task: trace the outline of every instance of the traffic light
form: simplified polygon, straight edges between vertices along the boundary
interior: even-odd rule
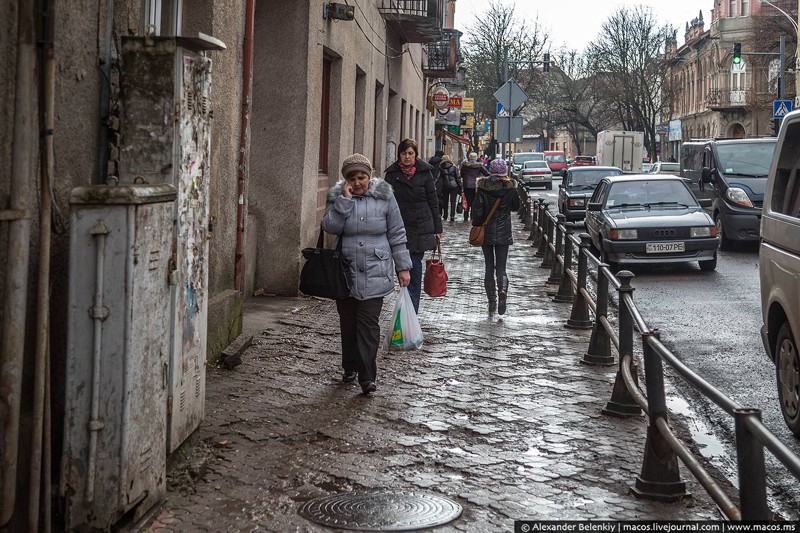
[[[741,62],[741,43],[734,43],[733,48],[733,63],[736,64],[740,64]]]
[[[547,74],[550,70],[550,54],[548,53],[544,53],[543,56],[543,63],[542,61],[543,68],[543,72]]]

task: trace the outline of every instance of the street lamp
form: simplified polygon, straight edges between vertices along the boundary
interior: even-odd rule
[[[768,0],[758,0],[761,5],[766,4],[774,8],[784,15],[791,23],[795,31],[796,35],[795,62],[795,93],[794,108],[800,107],[800,59],[798,56],[798,49],[800,46],[800,31],[797,24],[800,23],[800,0],[798,0],[798,20],[796,20],[782,9]]]

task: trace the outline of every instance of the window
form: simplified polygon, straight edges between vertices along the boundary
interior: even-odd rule
[[[383,104],[383,85],[376,81],[375,90],[375,96],[373,126],[373,139],[372,156],[371,160],[374,167],[379,169],[383,167],[381,162],[382,158],[379,150],[382,145],[379,140],[383,138],[383,127],[386,117],[386,110]]]
[[[797,156],[800,145],[800,125],[794,124],[789,127],[786,133],[783,144],[780,149],[776,171],[774,188],[771,200],[773,211],[795,217],[800,217],[800,160]]]
[[[729,0],[729,17],[735,17],[736,15],[736,0]]]
[[[746,62],[743,60],[738,64],[731,63],[731,82],[730,103],[733,105],[744,105],[746,98],[746,90],[747,86],[746,73]]]
[[[365,124],[366,102],[366,73],[357,67],[356,69],[355,92],[354,110],[353,141],[352,152],[364,154],[365,146],[366,127]]]
[[[331,72],[332,60],[326,57],[323,60],[321,101],[320,120],[319,155],[319,160],[318,165],[320,173],[328,174],[328,158],[329,138],[330,116],[330,101],[331,79]]]
[[[741,15],[744,16],[748,16],[749,14],[749,1],[747,0],[742,0],[741,3]]]

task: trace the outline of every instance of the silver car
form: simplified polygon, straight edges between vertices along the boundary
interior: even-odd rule
[[[783,417],[788,427],[796,436],[800,437],[800,353],[796,339],[800,333],[800,230],[800,161],[797,154],[800,143],[800,110],[787,115],[783,120],[768,175],[761,219],[761,240],[759,258],[760,290],[763,322],[761,333],[766,352],[775,365],[778,394]]]

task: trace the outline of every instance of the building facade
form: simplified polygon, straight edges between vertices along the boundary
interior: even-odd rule
[[[755,42],[752,36],[752,17],[772,7],[748,0],[713,1],[710,27],[706,30],[702,12],[686,25],[683,45],[678,48],[675,34],[667,40],[666,49],[670,81],[664,94],[672,103],[670,116],[659,125],[661,160],[678,159],[682,142],[697,138],[731,138],[764,136],[772,133],[772,101],[777,98],[778,61],[776,56],[748,55],[749,52],[761,53],[776,47],[779,35],[773,33],[775,43]],[[793,76],[786,75],[784,98],[794,98]],[[743,53],[740,62],[734,62],[733,53],[734,43],[741,43]]]

